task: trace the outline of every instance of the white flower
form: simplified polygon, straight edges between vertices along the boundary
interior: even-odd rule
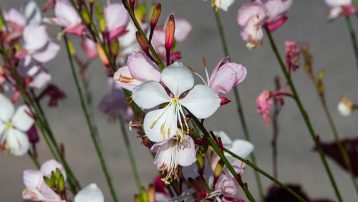
[[[228,11],[228,9],[234,2],[234,0],[212,0],[212,4],[217,8],[221,9],[225,11]]]
[[[214,90],[204,85],[198,85],[194,86],[194,79],[190,70],[181,63],[176,62],[164,69],[161,74],[161,82],[151,81],[145,82],[134,88],[133,91],[132,97],[135,103],[140,107],[144,109],[150,109],[159,106],[166,106],[162,108],[153,110],[146,114],[143,125],[145,133],[151,141],[158,142],[169,139],[175,136],[182,137],[189,132],[189,128],[186,119],[183,108],[184,107],[196,117],[202,119],[210,117],[220,106],[220,99]],[[179,122],[180,130],[177,126]]]
[[[104,202],[104,198],[103,194],[96,184],[92,183],[84,188],[79,192],[77,194],[74,199],[74,202]]]
[[[10,151],[10,153],[16,156],[20,156],[24,154],[28,151],[29,147],[29,141],[27,135],[25,134],[30,128],[34,122],[33,118],[28,115],[29,111],[28,107],[24,105],[19,107],[16,112],[14,107],[10,100],[6,97],[0,93],[0,147]]]
[[[342,97],[339,103],[337,109],[338,107],[338,110],[342,116],[350,116],[354,109],[354,103],[346,97]]]

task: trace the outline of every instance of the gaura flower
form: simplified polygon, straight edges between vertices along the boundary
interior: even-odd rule
[[[245,77],[246,77],[247,71],[245,67],[243,65],[229,62],[227,59],[223,59],[223,60],[219,62],[219,63],[213,71],[210,77],[210,79],[208,83],[208,86],[215,90],[218,93],[228,94],[232,89],[233,88],[237,86],[244,81]]]
[[[74,198],[74,202],[104,202],[104,197],[102,192],[98,187],[96,184],[92,183],[84,188],[78,192]]]
[[[57,193],[48,186],[44,180],[44,177],[51,177],[51,172],[55,172],[58,168],[66,181],[66,174],[61,164],[54,160],[49,160],[43,164],[39,170],[25,170],[23,173],[23,181],[26,188],[25,189],[22,194],[23,199],[28,200],[34,201],[51,202],[65,202]]]
[[[257,112],[263,117],[264,123],[265,125],[269,124],[270,120],[270,111],[273,105],[273,100],[271,94],[271,92],[267,90],[264,91],[263,90],[257,98],[256,101],[257,108]]]
[[[228,11],[228,9],[234,2],[234,0],[212,0],[212,6],[215,8],[221,9],[225,11]]]
[[[72,6],[68,0],[57,0],[55,4],[54,11],[55,17],[53,18],[45,18],[44,21],[50,24],[52,24],[60,26],[64,28],[63,32],[66,33],[75,35],[80,36],[82,35],[84,31],[84,27],[81,23],[81,19],[74,7]]]
[[[28,107],[24,105],[19,107],[16,112],[14,107],[10,100],[2,94],[0,94],[0,148],[5,150],[9,150],[12,155],[18,156],[22,156],[28,151],[29,147],[29,141],[26,132],[30,129],[34,122],[33,118],[29,116],[30,111],[29,111]]]
[[[26,24],[26,20],[25,18],[18,10],[14,9],[10,9],[4,12],[3,11],[4,16],[5,24],[6,22],[6,27],[3,27],[4,30],[6,30],[6,38],[5,38],[7,42],[9,42],[20,37]],[[8,28],[8,30],[5,29]]]
[[[111,4],[105,7],[104,11],[104,15],[107,29],[108,29],[109,35],[109,39],[110,41],[117,38],[122,35],[126,33],[126,28],[129,22],[129,16],[126,9],[124,8],[123,4],[117,3],[113,4]]]
[[[134,87],[135,87],[147,81],[155,81],[160,82],[160,73],[157,65],[149,58],[142,52],[134,52],[128,57],[127,62],[127,66],[122,67],[118,69],[115,73],[113,77],[115,82],[120,86],[125,89],[132,91]]]
[[[355,108],[355,104],[350,100],[346,97],[341,97],[340,101],[337,108],[338,108],[339,113],[343,116],[350,116],[354,110]]]
[[[326,5],[330,8],[328,16],[328,18],[332,20],[340,16],[346,16],[353,15],[356,13],[356,9],[354,5],[352,4],[352,0],[325,0]]]
[[[154,142],[158,142],[170,139],[175,136],[182,137],[189,132],[189,129],[184,112],[184,107],[196,117],[202,119],[210,117],[220,106],[220,99],[214,90],[205,85],[198,85],[194,86],[194,79],[191,71],[180,62],[176,62],[167,67],[162,71],[160,79],[161,82],[153,81],[149,81],[141,84],[133,89],[132,99],[140,107],[144,109],[150,109],[159,106],[163,106],[162,108],[153,110],[145,115],[143,126],[145,133],[150,140]],[[180,130],[177,128],[178,122]]]
[[[265,3],[267,19],[266,24],[270,32],[273,32],[286,22],[287,18],[286,13],[291,6],[293,1],[294,0],[269,0]]]
[[[82,49],[86,55],[88,59],[92,59],[96,57],[97,55],[97,50],[96,43],[92,40],[87,38],[83,38],[81,42],[81,45]]]
[[[27,24],[30,25],[37,25],[41,24],[42,18],[41,14],[41,10],[39,6],[37,4],[35,0],[27,0],[29,1],[25,1],[22,11],[24,16],[25,16]]]
[[[189,166],[196,162],[196,154],[195,145],[193,139],[188,135],[185,140],[179,140],[175,138],[156,143],[152,146],[151,150],[156,153],[155,160],[154,158],[154,163],[159,171],[163,172],[165,176],[163,180],[166,182],[169,182],[174,179],[174,180],[178,178],[178,166]]]

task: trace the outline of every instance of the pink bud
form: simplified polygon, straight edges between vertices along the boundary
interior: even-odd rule
[[[220,97],[221,100],[220,105],[222,106],[227,104],[231,102],[232,101],[225,97]]]
[[[265,125],[269,124],[270,120],[270,109],[272,108],[273,104],[272,95],[271,97],[271,92],[267,90],[265,90],[260,93],[261,94],[257,97],[256,102],[257,108],[257,112],[263,117]]]

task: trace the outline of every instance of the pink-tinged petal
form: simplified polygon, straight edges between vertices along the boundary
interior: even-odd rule
[[[52,171],[56,171],[57,167],[58,168],[66,181],[67,178],[66,173],[64,168],[63,168],[62,164],[61,164],[55,160],[50,160],[46,161],[46,162],[42,164],[40,171],[41,169],[41,171],[44,175],[49,177],[50,176]]]
[[[134,24],[134,23],[130,21],[127,26],[126,28],[127,32],[122,36],[119,39],[120,44],[123,49],[123,47],[128,48],[126,47],[130,46],[134,44],[137,44],[136,39],[136,34],[137,29]],[[132,52],[126,52],[125,54],[128,54]],[[135,51],[131,51],[133,52]]]
[[[267,11],[266,13],[268,17],[267,22],[271,22],[276,21],[284,16],[290,7],[291,7],[293,0],[269,0],[265,3],[266,11]]]
[[[192,27],[189,21],[185,20],[186,19],[182,19],[178,18],[180,19],[175,19],[175,31],[174,35],[175,39],[176,40],[180,42],[185,40],[188,36],[190,33],[192,29]]]
[[[249,155],[254,149],[254,145],[251,143],[245,140],[243,140],[237,139],[232,142],[232,147],[228,148],[230,151],[243,158],[247,158]],[[232,156],[230,155],[228,154],[228,156]]]
[[[232,175],[225,172],[220,176],[220,177],[215,185],[215,190],[220,190],[225,198],[231,197],[235,197],[238,193],[240,186]],[[225,200],[228,201],[233,201],[231,200]]]
[[[340,6],[352,4],[352,0],[325,0],[325,2],[327,5],[328,6],[333,8],[334,7],[340,7]]]
[[[238,11],[237,21],[240,26],[245,27],[249,22],[251,20],[254,18],[256,18],[258,22],[264,21],[266,18],[266,10],[264,6],[261,2],[251,2],[242,6]]]
[[[55,9],[54,10],[56,18],[57,18],[62,22],[58,25],[65,27],[68,27],[77,25],[81,23],[81,19],[77,12],[70,3],[66,0],[57,0],[55,5]]]
[[[82,36],[83,32],[84,32],[85,28],[83,25],[79,24],[76,25],[68,27],[65,29],[64,30],[65,33],[74,35],[78,36]]]
[[[42,63],[46,63],[55,58],[58,53],[60,49],[60,47],[57,43],[53,42],[50,41],[43,49],[32,54],[32,57],[36,60]]]
[[[36,74],[33,78],[33,79],[29,85],[29,87],[35,88],[37,89],[41,89],[48,85],[52,79],[51,75],[48,73],[44,71],[39,72],[41,73]]]
[[[142,52],[135,52],[128,57],[127,64],[130,72],[133,78],[135,79],[143,82],[148,81],[155,81],[159,82],[160,80],[160,73],[156,64]]]
[[[192,88],[194,84],[194,79],[192,74],[190,70],[181,63],[180,62],[176,62],[171,65],[165,68],[162,72],[161,76],[161,80],[169,89],[173,94],[174,96],[178,97],[184,92]]]
[[[92,58],[96,57],[97,53],[96,43],[94,41],[87,38],[86,38],[81,41],[81,46],[83,50],[88,58],[89,59],[94,59]]]
[[[74,202],[104,202],[104,197],[102,192],[98,187],[96,184],[92,183],[84,188],[79,192],[78,192],[74,198]]]
[[[275,31],[284,24],[287,20],[288,19],[287,16],[284,16],[274,21],[267,23],[267,27],[270,32],[274,32]]]
[[[12,8],[10,9],[9,10],[4,12],[4,19],[8,22],[15,23],[19,26],[24,27],[26,25],[26,21],[25,17],[17,10]]]
[[[37,4],[34,0],[28,0],[30,1],[26,1],[24,6],[23,8],[23,12],[27,22],[27,24],[37,25],[41,24],[42,18],[41,14],[41,10]]]
[[[119,68],[115,73],[113,77],[113,78],[116,84],[125,89],[131,91],[133,91],[134,87],[138,86],[138,85],[142,84],[142,82],[138,80],[133,78],[129,70],[128,66],[126,66]]]
[[[215,3],[215,7],[221,9],[225,11],[228,11],[228,9],[234,2],[234,0],[216,0],[214,1]]]
[[[342,7],[335,7],[331,9],[330,10],[328,16],[329,19],[332,20],[338,17],[340,16],[338,15],[340,15],[342,11]]]
[[[116,30],[121,27],[125,28],[129,22],[129,16],[126,9],[124,8],[123,4],[117,3],[113,4],[111,4],[106,7],[104,11],[104,14],[107,28],[109,32],[112,32]]]
[[[2,94],[0,94],[0,121],[7,122],[10,120],[13,115],[15,111],[15,109],[13,105],[9,99],[5,96]]]
[[[35,170],[24,170],[23,175],[23,182],[26,187],[30,189],[35,189],[35,188],[40,186],[43,181],[43,173],[41,171]]]
[[[31,114],[31,112],[29,108],[25,105],[21,105],[23,106],[18,107],[17,112],[16,110],[15,114],[12,119],[12,124],[18,129],[24,132],[25,132],[30,129],[33,124],[34,124],[34,119],[28,114]]]
[[[144,119],[143,125],[144,131],[147,137],[153,142],[159,142],[170,139],[176,135],[180,135],[176,132],[178,131],[177,124],[177,117],[175,112],[175,107],[173,104],[162,109],[154,110],[147,113]]]
[[[109,40],[110,42],[127,33],[127,31],[125,27],[117,27],[119,28],[112,30],[114,31],[109,32]]]
[[[36,51],[43,48],[48,42],[49,41],[49,37],[46,30],[46,27],[41,25],[29,25],[25,27],[23,35],[25,46],[24,44],[25,49],[31,52],[34,51]]]
[[[270,120],[270,109],[272,108],[273,104],[273,100],[271,97],[271,92],[266,90],[264,92],[263,90],[257,98],[256,101],[257,108],[257,112],[263,117],[265,125],[269,124]]]
[[[227,62],[227,63],[222,64],[217,66],[214,70],[209,82],[209,86],[217,92],[226,94],[230,92],[232,88],[236,87],[237,86],[242,82],[243,82],[247,74],[247,71],[245,67],[240,64]]]
[[[25,133],[13,128],[11,128],[6,131],[6,140],[7,148],[9,149],[10,153],[16,156],[21,156],[27,153],[28,149],[29,149],[30,145],[27,135]]]
[[[204,85],[196,85],[184,98],[180,100],[180,104],[181,104],[185,107],[196,117],[200,119],[208,118],[209,117],[216,112],[216,111],[220,106],[220,99],[219,97],[214,90]]]
[[[352,5],[346,5],[342,6],[342,10],[341,15],[346,16],[348,16],[356,14],[356,10],[357,12],[355,5],[351,4]]]
[[[180,141],[177,146],[177,150],[175,162],[176,161],[178,165],[184,166],[189,166],[196,162],[196,154],[195,145],[193,139],[188,135],[187,135],[185,140]]]
[[[164,103],[170,102],[170,98],[161,84],[157,82],[153,81],[149,81],[144,83],[143,83],[133,89],[132,96],[134,102],[140,107],[144,109],[149,109],[157,106]]]

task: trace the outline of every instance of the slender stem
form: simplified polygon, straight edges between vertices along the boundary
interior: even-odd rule
[[[331,184],[333,188],[339,202],[343,202],[342,198],[335,180],[329,165],[327,161],[326,157],[319,144],[319,137],[316,133],[314,129],[308,114],[307,113],[301,101],[294,84],[293,81],[288,73],[284,63],[281,57],[277,47],[272,36],[270,32],[266,27],[265,30],[268,36],[270,43],[272,49],[278,61],[280,67],[286,79],[291,90],[293,95],[293,99],[294,99],[303,118],[309,132],[310,136],[318,150],[320,158],[322,162]]]
[[[354,54],[356,62],[356,65],[358,69],[358,47],[356,35],[354,28],[352,24],[352,21],[350,16],[346,16],[345,18],[347,27],[349,32],[352,43]]]
[[[241,123],[242,129],[246,140],[250,141],[250,134],[247,126],[246,121],[243,110],[240,97],[239,91],[236,87],[232,90],[234,90],[234,94],[236,102],[238,115],[239,115],[239,119]],[[230,56],[226,39],[223,26],[221,22],[220,16],[218,12],[213,7],[213,12],[216,20],[217,28],[219,31],[221,41],[223,49],[225,56],[229,57]],[[263,201],[264,198],[262,182],[258,173],[254,172],[256,182],[261,200]],[[252,161],[256,166],[256,158],[254,153],[253,151],[250,155]]]
[[[128,133],[126,129],[125,121],[122,116],[121,114],[118,115],[120,126],[120,127],[124,141],[125,146],[127,151],[127,153],[132,169],[132,170],[135,180],[138,190],[139,192],[141,189],[141,182],[140,175],[138,169],[133,152],[129,138]]]
[[[38,161],[38,159],[33,155],[31,151],[28,151],[28,154],[30,158],[36,167],[37,168],[39,169],[41,165],[40,164]]]
[[[243,162],[252,168],[256,171],[260,173],[267,178],[276,184],[280,187],[284,189],[291,194],[298,200],[302,202],[307,202],[307,200],[303,198],[297,193],[293,190],[278,180],[277,179],[261,169],[254,164],[247,160],[237,155],[229,150],[225,148],[224,147],[224,152],[225,152],[229,154],[235,158]]]
[[[87,104],[84,97],[84,94],[80,85],[80,83],[70,51],[69,44],[69,42],[66,35],[64,35],[64,40],[68,57],[70,64],[71,70],[79,96],[81,105],[88,127],[90,131],[91,138],[100,161],[101,166],[106,178],[107,183],[110,189],[111,194],[114,201],[117,202],[119,201],[118,196],[114,188],[112,181],[111,175],[110,175],[102,149],[100,145],[100,142],[94,126],[95,125],[91,120]]]
[[[276,99],[274,99],[273,111],[272,116],[272,130],[273,136],[271,144],[272,148],[272,156],[273,176],[276,178],[278,178],[278,166],[277,153],[278,155],[277,148],[277,144],[279,132],[279,127],[278,118],[280,111],[280,104],[278,100]],[[281,87],[279,78],[277,75],[274,80],[275,86],[275,90],[276,92],[280,90]]]

